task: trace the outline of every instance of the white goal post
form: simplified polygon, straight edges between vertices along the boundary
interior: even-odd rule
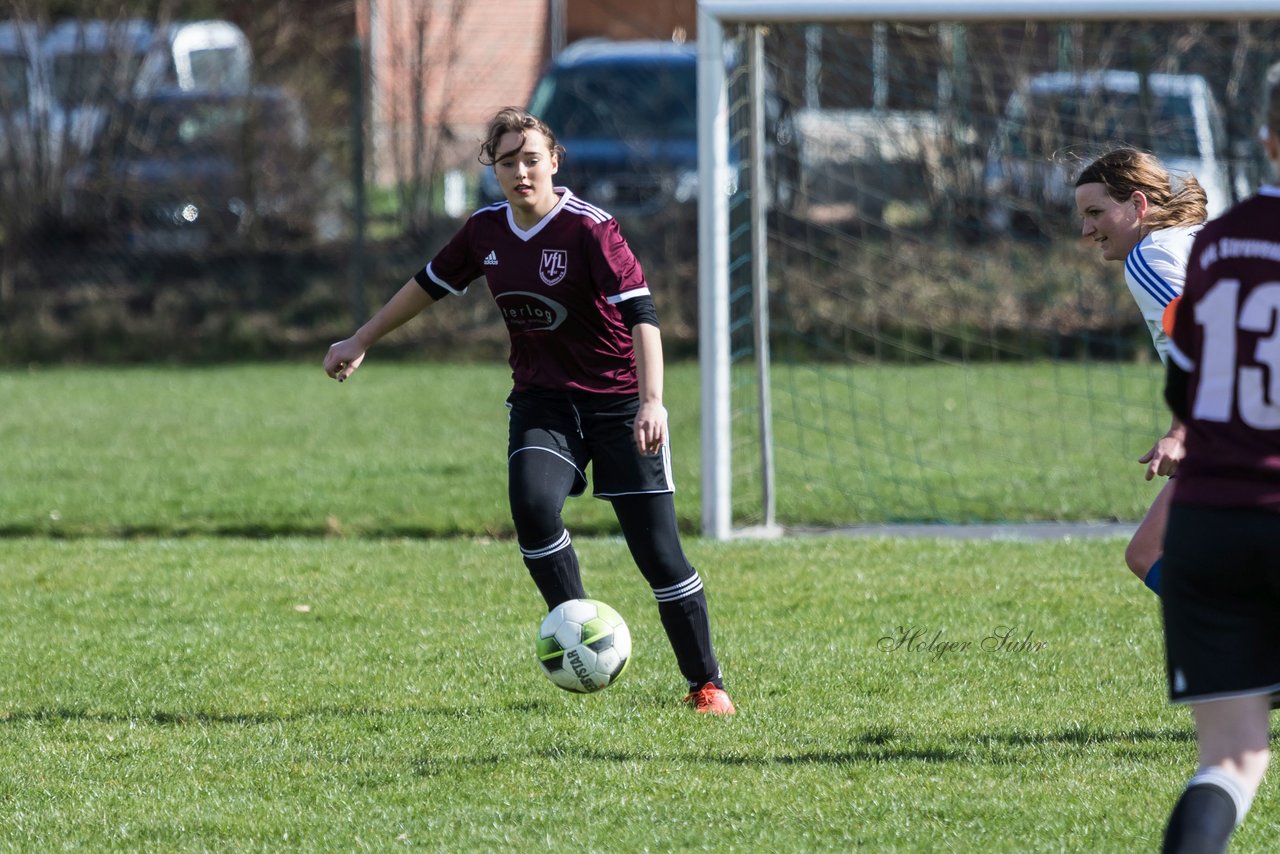
[[[949,25],[975,22],[1087,21],[1216,21],[1274,19],[1278,16],[1276,0],[936,0],[897,0],[893,2],[838,0],[699,0],[697,13],[699,174],[700,178],[698,221],[699,350],[701,387],[701,489],[703,534],[721,540],[744,533],[733,513],[732,361],[730,289],[731,194],[750,192],[751,246],[750,281],[754,345],[751,359],[756,376],[756,417],[751,430],[758,430],[760,510],[752,515],[750,529],[774,534],[782,528],[776,517],[769,359],[769,253],[761,230],[766,228],[764,173],[767,169],[762,100],[767,85],[759,34],[771,25],[816,23],[836,25],[882,22],[945,22]],[[750,143],[740,147],[750,155],[746,163],[735,163],[731,135],[731,81],[726,66],[735,63],[746,68]],[[726,32],[732,27],[739,59],[732,59]],[[749,174],[751,181],[739,188],[738,175]]]

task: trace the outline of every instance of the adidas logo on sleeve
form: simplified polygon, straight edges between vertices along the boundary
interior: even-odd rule
[[[496,251],[491,250],[489,254],[484,258],[483,263],[486,266],[495,266],[499,263],[496,255]]]

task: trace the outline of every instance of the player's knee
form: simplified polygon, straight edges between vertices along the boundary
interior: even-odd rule
[[[510,509],[518,540],[523,544],[538,544],[555,538],[563,528],[562,518],[554,503],[529,494],[511,497]]]
[[[1127,547],[1125,553],[1125,560],[1127,567],[1138,577],[1143,579],[1152,565],[1159,556],[1159,552],[1151,549],[1144,544],[1132,540]]]
[[[632,553],[637,565],[645,579],[657,595],[659,591],[670,590],[681,590],[698,578],[696,571],[679,547],[678,540],[662,537],[633,549]]]
[[[1242,780],[1251,795],[1256,792],[1262,781],[1269,764],[1270,756],[1270,749],[1263,748],[1255,750],[1246,751],[1241,757],[1234,770]]]

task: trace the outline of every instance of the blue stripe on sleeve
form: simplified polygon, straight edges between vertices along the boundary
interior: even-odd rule
[[[1154,297],[1161,305],[1165,305],[1177,295],[1176,290],[1165,280],[1156,273],[1139,251],[1135,249],[1126,260],[1126,268],[1146,291]]]

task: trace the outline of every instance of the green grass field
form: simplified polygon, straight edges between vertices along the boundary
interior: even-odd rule
[[[0,461],[0,534],[341,533],[372,536],[511,533],[505,493],[506,411],[503,403],[511,381],[505,365],[390,364],[373,359],[342,387],[325,378],[318,364],[204,368],[54,369],[0,372],[0,430],[7,452]],[[1143,481],[1137,459],[1168,426],[1168,416],[1156,409],[1152,367],[1042,364],[975,367],[781,367],[775,395],[780,522],[803,526],[918,521],[1138,520],[1160,486]],[[698,529],[700,504],[698,372],[694,364],[669,369],[666,399],[672,421],[678,511],[687,530]],[[758,509],[753,417],[743,408],[734,449],[737,517],[749,523]],[[572,504],[573,532],[611,533],[615,522],[606,503],[585,498]]]
[[[609,531],[608,506],[583,498],[566,510],[591,594],[616,605],[633,629],[635,656],[622,681],[597,697],[559,692],[538,673],[532,642],[543,608],[506,534],[501,367],[370,365],[348,385],[335,387],[313,366],[113,370],[69,369],[0,373],[0,735],[0,850],[584,850],[1155,851],[1167,813],[1196,761],[1190,715],[1165,703],[1158,603],[1123,569],[1123,540],[988,541],[819,537],[717,543],[690,536],[685,547],[707,583],[722,664],[741,713],[728,720],[698,718],[677,702],[684,691],[649,593],[620,542]],[[1265,783],[1232,850],[1269,851],[1280,828],[1280,797]],[[667,399],[674,412],[697,401],[680,366]],[[676,443],[696,450],[696,423],[677,421]],[[686,522],[696,519],[695,489],[677,497]],[[696,486],[696,454],[687,454],[677,475]]]

